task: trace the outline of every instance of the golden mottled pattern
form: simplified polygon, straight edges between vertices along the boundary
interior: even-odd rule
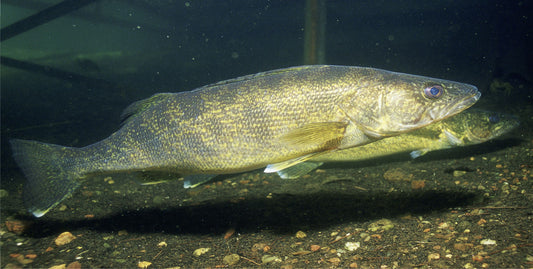
[[[205,86],[189,92],[159,94],[133,104],[125,110],[124,114],[127,118],[122,127],[106,139],[83,148],[70,148],[31,141],[11,140],[15,159],[28,179],[25,189],[25,202],[34,216],[41,216],[79,187],[78,179],[93,173],[124,171],[174,171],[183,174],[217,174],[247,171],[277,163],[286,164],[317,153],[338,148],[348,148],[368,143],[380,138],[410,131],[456,114],[475,103],[480,97],[476,87],[466,84],[363,67],[333,66],[317,66],[286,68],[233,79]],[[428,96],[426,90],[436,84],[443,88],[436,97]]]
[[[420,127],[461,111],[454,106],[475,95],[475,88],[464,84],[367,68],[328,66],[307,66],[263,73],[206,86],[191,92],[168,94],[156,104],[143,111],[117,132],[104,141],[87,147],[92,159],[84,164],[93,164],[97,171],[122,170],[176,170],[185,174],[206,174],[239,172],[263,167],[268,164],[280,162],[314,152],[322,151],[332,147],[329,139],[290,144],[282,137],[290,132],[314,123],[324,123],[324,128],[329,128],[328,123],[343,122],[350,132],[341,144],[346,148],[370,142],[370,138],[360,131],[369,130],[380,135],[396,134]],[[425,98],[423,88],[436,83],[445,87],[446,93],[437,100]]]

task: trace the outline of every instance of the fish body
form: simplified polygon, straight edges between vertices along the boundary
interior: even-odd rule
[[[359,161],[387,156],[388,155],[410,152],[411,158],[416,158],[430,151],[438,150],[461,146],[467,146],[482,143],[500,136],[510,131],[519,125],[519,121],[517,117],[500,113],[476,109],[469,109],[454,116],[413,131],[396,136],[387,138],[365,145],[342,150],[333,151],[318,155],[307,161],[277,172],[283,178],[296,178],[306,174],[326,162],[348,162]]]
[[[481,95],[475,86],[461,83],[364,67],[334,66],[317,65],[287,68],[246,76],[209,85],[187,92],[157,94],[149,98],[130,105],[124,112],[125,120],[121,128],[104,140],[82,148],[74,148],[23,140],[11,140],[15,159],[28,179],[25,189],[25,203],[35,216],[41,216],[73,192],[80,184],[80,179],[92,174],[126,171],[171,171],[186,175],[206,175],[242,172],[267,166],[265,172],[275,172],[304,161],[321,152],[357,146],[413,130],[454,115],[474,104]]]

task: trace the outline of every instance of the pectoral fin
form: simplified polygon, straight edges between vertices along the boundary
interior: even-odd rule
[[[420,149],[422,150],[417,150],[410,152],[410,155],[412,159],[418,158],[419,157],[427,153],[428,152],[430,151],[426,149]]]
[[[299,177],[307,174],[323,164],[323,162],[302,162],[297,164],[279,171],[277,171],[278,175],[283,179],[295,179]]]
[[[281,137],[282,142],[293,145],[318,145],[319,148],[333,148],[339,145],[340,142],[344,136],[347,125],[345,122],[321,122],[319,123],[315,123],[307,124],[288,133]]]

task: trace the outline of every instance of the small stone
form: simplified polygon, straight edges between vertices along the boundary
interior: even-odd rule
[[[75,239],[76,239],[76,236],[69,232],[63,232],[55,239],[55,243],[57,246],[61,246],[69,243]]]
[[[49,267],[49,269],[64,269],[66,268],[66,264],[59,264],[61,265],[57,265]]]
[[[199,248],[195,250],[194,249],[193,255],[198,257],[206,253],[211,249],[209,248]]]
[[[346,242],[345,245],[345,249],[349,251],[353,251],[357,250],[360,246],[360,242]]]
[[[349,267],[352,268],[358,268],[358,264],[355,262],[351,263],[350,263]]]
[[[311,245],[310,247],[311,251],[315,252],[316,251],[320,250],[321,246],[319,245]]]
[[[66,269],[80,269],[82,268],[81,263],[77,262],[79,261],[74,261],[67,265]]]
[[[20,220],[6,220],[5,223],[7,230],[16,234],[19,235],[23,233],[30,228],[32,223],[30,221]]]
[[[152,263],[147,261],[139,261],[137,267],[138,265],[138,269],[139,268],[145,269],[149,267]]]
[[[303,238],[307,237],[306,233],[302,231],[298,231],[296,234],[296,238],[302,239]]]
[[[377,221],[370,224],[369,225],[368,230],[374,232],[375,232],[379,230],[386,231],[392,229],[394,226],[393,222],[387,219],[381,219]]]
[[[443,222],[439,224],[438,227],[440,229],[445,229],[449,227],[449,224],[447,222]]]
[[[474,266],[470,263],[468,263],[464,265],[463,268],[468,269],[474,268]]]
[[[261,259],[262,263],[264,264],[276,262],[280,262],[282,261],[279,257],[270,255],[263,255]]]
[[[223,259],[224,264],[226,264],[230,266],[234,265],[238,263],[240,259],[240,256],[237,254],[232,254],[225,256]]]
[[[440,259],[440,254],[438,253],[430,253],[428,256],[428,261],[435,260],[436,260]]]
[[[472,258],[473,261],[480,262],[484,260],[482,259],[484,259],[482,255],[473,255]]]
[[[340,258],[336,257],[332,258],[331,258],[327,260],[329,262],[335,264],[339,264],[341,262]]]
[[[329,235],[331,236],[334,237],[332,236],[337,236],[339,232],[333,232]]]
[[[454,248],[461,251],[465,251],[474,247],[475,246],[471,243],[456,243],[455,245],[454,243]]]
[[[458,170],[454,170],[453,172],[453,176],[456,177],[460,177],[466,174],[467,173],[466,171]]]
[[[496,245],[496,241],[491,239],[484,239],[480,241],[480,244],[485,245]]]
[[[255,243],[252,247],[252,251],[255,252],[260,251],[264,251],[265,247],[267,247],[267,244],[263,243]]]

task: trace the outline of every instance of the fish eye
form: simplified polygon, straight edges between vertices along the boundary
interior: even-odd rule
[[[500,119],[498,115],[492,115],[490,116],[489,117],[489,122],[495,124],[493,123],[497,123],[501,120]]]
[[[424,92],[425,96],[431,99],[434,99],[439,98],[442,94],[444,90],[442,86],[440,85],[431,85],[433,86],[426,87],[424,90]]]

